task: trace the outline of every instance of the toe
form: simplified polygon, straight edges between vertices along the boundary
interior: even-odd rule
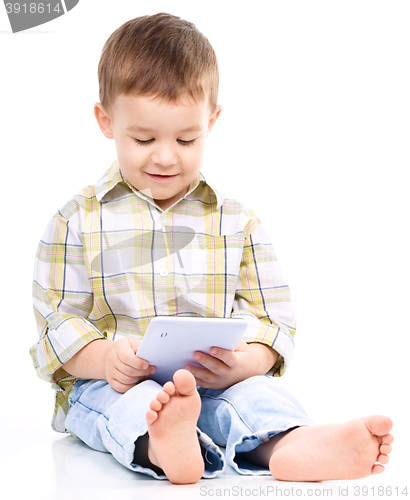
[[[389,459],[388,455],[380,454],[377,459],[377,462],[384,465],[388,463]]]
[[[381,473],[386,469],[382,466],[384,465],[376,464],[375,464],[372,469],[371,474],[379,474]]]
[[[391,446],[386,444],[382,444],[380,447],[380,453],[386,455],[387,455],[392,452],[392,448]]]
[[[158,393],[156,398],[160,403],[164,404],[170,401],[170,396],[168,392],[162,391],[159,393]],[[161,406],[162,408],[162,405]]]
[[[383,436],[389,433],[393,426],[393,423],[390,417],[378,415],[374,415],[366,418],[366,425],[371,433],[377,436]]]
[[[155,411],[149,410],[146,414],[146,420],[148,425],[151,425],[158,417],[158,413]]]
[[[383,436],[381,436],[381,441],[383,444],[387,444],[391,445],[393,443],[394,439],[393,435],[389,433]]]
[[[162,403],[157,399],[153,400],[152,400],[149,407],[151,408],[149,409],[156,411],[156,412],[160,411],[162,407]]]
[[[174,375],[174,380],[175,386],[179,394],[184,395],[191,395],[195,394],[196,390],[196,381],[194,375],[188,371],[184,369],[179,369],[181,370],[176,371]]]
[[[169,381],[165,383],[163,387],[163,391],[165,391],[169,396],[173,396],[176,392],[175,386],[173,382]]]

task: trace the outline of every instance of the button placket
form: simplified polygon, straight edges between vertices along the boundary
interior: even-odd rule
[[[160,222],[163,227],[168,226],[169,223],[167,219],[166,220],[165,216],[164,216],[159,219]],[[165,278],[169,273],[168,269],[164,267],[160,271],[160,275]]]

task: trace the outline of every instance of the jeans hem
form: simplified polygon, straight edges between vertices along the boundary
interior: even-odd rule
[[[307,420],[303,422],[299,421],[291,423],[285,427],[274,430],[266,431],[261,431],[248,435],[244,435],[231,446],[232,454],[227,449],[227,454],[226,459],[228,464],[238,473],[242,475],[271,475],[268,467],[266,468],[248,461],[252,465],[252,469],[248,469],[241,467],[234,461],[238,454],[249,452],[257,448],[258,446],[267,442],[276,435],[296,427],[307,426],[315,426],[316,424],[308,418]],[[242,451],[237,449],[239,447],[247,441],[254,441],[256,446],[246,447],[247,449]]]
[[[204,449],[203,456],[205,468],[202,478],[207,479],[213,478],[222,473],[226,467],[226,463],[224,455],[216,444],[202,431],[197,427],[197,431],[198,439],[202,448]],[[130,470],[148,475],[159,480],[166,480],[168,479],[166,475],[159,475],[151,469],[133,463],[134,457],[134,453],[127,453],[123,447],[126,457],[125,455],[124,460],[119,456],[115,456],[116,459]],[[212,461],[213,456],[216,461],[211,469]],[[210,451],[210,457],[208,454]]]

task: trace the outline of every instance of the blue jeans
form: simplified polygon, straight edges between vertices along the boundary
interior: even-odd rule
[[[254,464],[247,460],[244,453],[252,450],[277,434],[298,426],[315,425],[298,401],[288,392],[277,386],[275,378],[266,375],[252,377],[225,390],[197,388],[202,400],[202,408],[197,424],[197,432],[205,465],[204,478],[213,478],[225,469],[225,458],[218,445],[226,447],[226,462],[240,474],[261,475],[270,474],[269,469]],[[66,430],[95,450],[111,453],[119,462],[129,469],[153,476],[158,479],[167,479],[165,475],[160,475],[152,470],[133,463],[136,440],[147,433],[146,413],[150,403],[162,389],[161,385],[151,380],[142,381],[124,394],[115,391],[105,380],[92,380],[78,379],[69,396],[70,407],[66,421]]]

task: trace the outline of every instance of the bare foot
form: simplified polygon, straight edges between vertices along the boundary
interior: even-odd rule
[[[391,444],[394,438],[389,432],[393,424],[389,417],[375,415],[350,421],[340,424],[330,424],[315,426],[305,426],[294,429],[278,440],[269,462],[269,468],[272,474],[276,479],[288,481],[317,481],[355,479],[366,477],[372,474],[378,474],[384,471],[383,464],[387,464],[391,450]]]
[[[148,457],[151,462],[164,470],[165,474],[172,483],[179,484],[188,484],[195,483],[202,477],[204,470],[204,463],[196,430],[196,424],[198,420],[201,408],[201,402],[199,394],[196,389],[196,382],[194,377],[189,371],[182,369],[175,372],[173,377],[174,383],[170,381],[163,385],[163,389],[150,404],[150,409],[146,415],[149,436]]]

